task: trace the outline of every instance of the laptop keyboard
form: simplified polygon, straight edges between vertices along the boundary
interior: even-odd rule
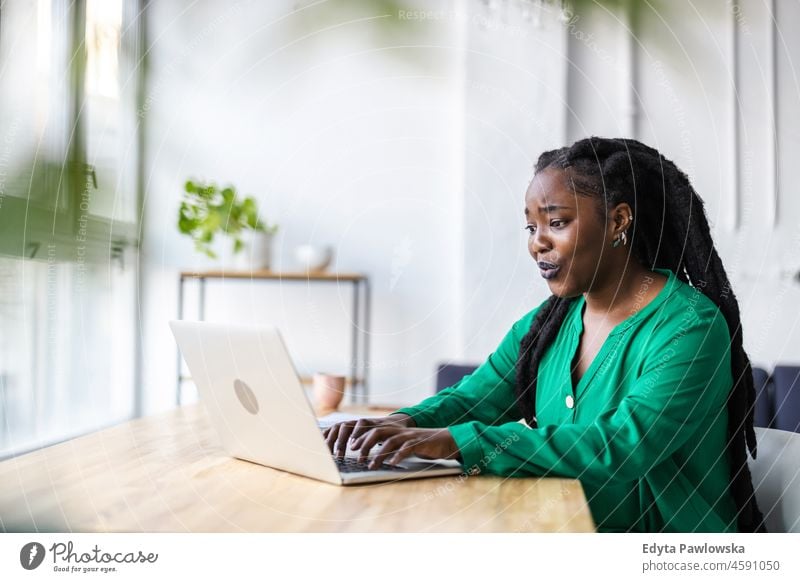
[[[348,473],[379,470],[386,470],[398,472],[408,471],[409,469],[391,465],[387,463],[382,463],[380,467],[373,469],[369,468],[369,461],[364,462],[360,462],[357,458],[347,457],[341,459],[336,457],[334,457],[337,467],[341,473]]]

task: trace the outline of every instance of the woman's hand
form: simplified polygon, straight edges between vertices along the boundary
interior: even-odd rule
[[[395,465],[412,454],[428,459],[461,459],[460,452],[448,429],[444,428],[429,429],[419,428],[407,428],[399,426],[383,425],[372,428],[354,440],[351,446],[352,450],[360,450],[359,460],[363,462],[368,458],[370,450],[378,443],[383,442],[381,450],[371,460],[369,468],[376,469],[384,462]]]
[[[348,440],[359,438],[367,432],[378,427],[396,427],[407,428],[417,426],[408,414],[397,413],[385,417],[365,418],[337,423],[323,430],[323,435],[332,453],[337,454],[338,458],[343,458],[346,452]]]

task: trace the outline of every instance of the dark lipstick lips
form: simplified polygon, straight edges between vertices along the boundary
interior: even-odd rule
[[[555,264],[544,261],[537,262],[540,269],[540,273],[543,278],[548,279],[552,279],[557,275],[560,270],[560,266]]]

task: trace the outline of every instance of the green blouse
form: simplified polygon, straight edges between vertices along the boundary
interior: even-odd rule
[[[573,301],[561,329],[540,363],[536,399],[537,429],[520,422],[521,414],[514,401],[515,367],[521,341],[541,305],[516,322],[493,354],[473,373],[417,405],[395,411],[410,415],[419,427],[448,427],[459,449],[466,472],[518,477],[551,475],[580,479],[599,531],[736,532],[735,507],[729,492],[729,464],[724,452],[727,428],[726,400],[732,385],[729,331],[720,310],[701,291],[679,280],[670,270],[655,269],[669,278],[663,290],[649,303],[614,328],[577,386],[573,387],[570,370],[583,328],[584,296]]]

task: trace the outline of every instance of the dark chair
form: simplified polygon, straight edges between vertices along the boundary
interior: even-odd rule
[[[465,376],[471,373],[477,369],[478,365],[472,365],[440,364],[437,369],[436,384],[436,393],[455,384]]]
[[[768,372],[762,368],[754,367],[752,368],[754,384],[756,395],[754,410],[754,426],[766,428],[770,428],[773,421],[774,413],[773,405],[774,397],[774,387]]]
[[[774,387],[774,417],[773,428],[793,432],[800,432],[800,366],[775,366],[772,376]]]

